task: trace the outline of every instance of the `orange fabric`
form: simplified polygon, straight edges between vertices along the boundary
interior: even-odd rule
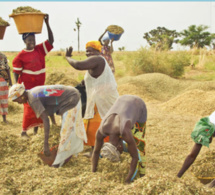
[[[42,119],[38,118],[36,118],[36,116],[33,110],[28,103],[25,103],[24,106],[23,121],[23,131],[26,131],[31,128],[40,126],[41,128],[43,125],[43,123]]]
[[[94,111],[94,118],[90,119],[84,119],[84,124],[87,136],[88,142],[84,144],[90,146],[94,146],[95,144],[96,137],[96,133],[99,127],[102,120],[98,112],[96,105],[95,104]],[[109,140],[109,136],[104,139],[104,142],[108,142]]]
[[[86,48],[89,47],[91,47],[101,52],[102,46],[100,42],[98,41],[90,41],[86,44]]]

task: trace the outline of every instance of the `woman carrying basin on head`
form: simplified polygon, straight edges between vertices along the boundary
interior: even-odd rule
[[[105,33],[107,33],[108,30],[106,29],[104,33],[99,37],[99,40],[102,46],[102,51],[101,49],[102,56],[104,56],[108,63],[113,73],[115,73],[115,69],[113,60],[111,54],[112,54],[114,50],[113,47],[113,43],[114,39],[110,40],[111,39],[107,36],[104,37]],[[110,42],[110,47],[109,45]]]
[[[33,87],[40,86],[45,84],[45,57],[48,52],[53,48],[54,37],[51,29],[49,25],[49,15],[45,15],[44,20],[47,28],[48,34],[48,40],[40,44],[36,45],[35,34],[33,33],[24,33],[22,36],[24,42],[27,47],[21,51],[13,60],[13,69],[15,80],[15,82],[20,83],[24,83],[26,89],[32,89]],[[27,102],[26,104],[25,102],[24,107],[22,130],[21,136],[27,136],[27,130],[34,127],[34,133],[37,134],[38,126],[42,126],[42,120],[36,118],[35,114]],[[53,123],[55,123],[53,115],[52,118]]]

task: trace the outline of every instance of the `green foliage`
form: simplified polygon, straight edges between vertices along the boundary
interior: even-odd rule
[[[138,53],[135,62],[134,61],[133,71],[137,73],[138,74],[147,73],[151,73],[156,72],[166,74],[173,77],[178,77],[183,75],[184,71],[184,67],[189,65],[190,63],[190,56],[188,53],[184,52],[168,52],[166,51],[158,52],[154,50],[148,50],[144,48],[141,48]]]
[[[187,30],[184,30],[179,34],[184,38],[179,41],[179,43],[182,45],[189,46],[190,48],[194,48],[194,47],[198,48],[202,48],[206,46],[210,46],[215,38],[215,34],[211,34],[210,32],[206,31],[209,27],[204,25],[198,25],[200,26],[192,25],[190,26],[189,26]]]
[[[124,51],[125,49],[125,47],[123,46],[121,47],[119,47],[118,50],[120,51]]]
[[[154,29],[149,32],[145,33],[143,37],[143,38],[147,40],[148,43],[151,47],[156,49],[157,50],[168,50],[172,49],[172,44],[177,42],[179,41],[175,39],[179,36],[179,33],[176,32],[176,30],[170,30],[164,27],[157,27],[157,29]]]

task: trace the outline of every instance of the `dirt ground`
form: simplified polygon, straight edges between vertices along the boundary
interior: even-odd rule
[[[42,149],[43,145],[43,130],[40,129],[38,135],[34,136],[31,129],[29,130],[30,140],[24,140],[20,137],[23,111],[22,106],[16,104],[10,101],[8,120],[9,124],[0,123],[0,171],[1,175],[0,182],[0,194],[107,194],[211,194],[215,194],[215,190],[208,187],[200,182],[189,169],[180,180],[176,177],[177,173],[181,167],[185,158],[190,151],[194,143],[191,139],[190,135],[196,122],[203,116],[209,115],[215,108],[214,104],[215,82],[211,81],[204,82],[188,80],[180,80],[174,79],[162,74],[154,73],[130,77],[125,77],[117,80],[120,95],[127,94],[139,95],[146,103],[148,111],[147,130],[146,136],[147,142],[147,147],[146,151],[147,159],[147,172],[145,177],[136,179],[132,184],[128,185],[123,184],[125,178],[129,167],[130,157],[127,153],[122,155],[122,161],[119,163],[111,163],[107,160],[103,159],[99,161],[98,173],[91,173],[91,161],[81,154],[76,157],[75,156],[64,166],[58,169],[45,166],[37,155]],[[58,143],[60,128],[52,126],[50,140],[50,145],[54,146]],[[215,150],[215,144],[212,143],[209,149],[204,146],[197,160],[201,159],[205,153]],[[59,79],[57,83],[66,84],[66,79],[62,77],[62,83]],[[60,126],[60,118],[57,116],[57,122]],[[85,146],[85,150],[89,149]]]

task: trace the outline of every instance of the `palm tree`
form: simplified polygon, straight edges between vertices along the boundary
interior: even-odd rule
[[[78,33],[78,53],[80,50],[80,43],[79,32],[81,24],[80,20],[79,19],[78,17],[77,20],[75,23],[77,27]]]

